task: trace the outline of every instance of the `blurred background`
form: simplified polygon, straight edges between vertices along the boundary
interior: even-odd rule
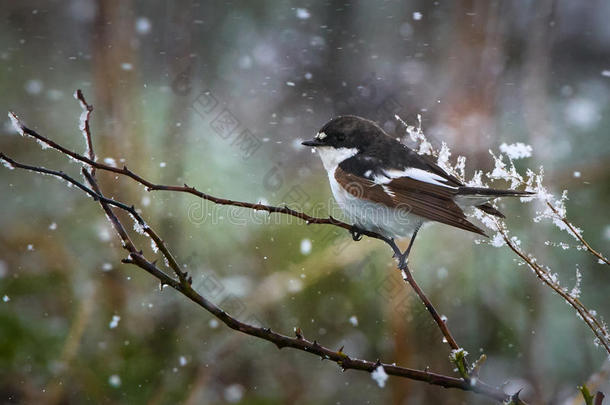
[[[320,159],[299,145],[334,115],[349,113],[374,119],[397,136],[405,135],[394,114],[415,125],[421,113],[424,130],[437,148],[445,140],[455,153],[468,156],[467,173],[493,166],[487,151],[504,143],[524,142],[534,147],[533,157],[518,161],[519,168],[544,166],[547,184],[556,192],[569,188],[568,215],[594,247],[609,253],[610,223],[607,212],[610,189],[610,23],[610,1],[322,1],[199,1],[159,2],[106,0],[23,1],[0,4],[0,111],[14,111],[31,127],[79,152],[85,148],[78,126],[81,109],[71,95],[79,87],[95,108],[92,121],[94,147],[100,159],[128,167],[155,182],[192,185],[217,196],[289,206],[327,216],[331,195]],[[97,204],[53,178],[1,168],[0,183],[0,402],[10,404],[228,404],[487,404],[491,401],[473,394],[395,378],[381,389],[366,372],[342,371],[337,365],[233,332],[170,289],[160,290],[157,282],[137,267],[119,264],[125,253]],[[147,191],[135,182],[98,172],[105,194],[136,205],[192,274],[197,289],[237,317],[288,334],[300,326],[305,336],[353,356],[453,374],[446,345],[425,309],[401,281],[388,248],[375,240],[352,242],[349,235],[331,227],[307,226],[292,219],[205,204],[190,196]],[[488,356],[480,377],[513,393],[523,387],[523,396],[533,403],[573,403],[576,387],[593,377],[609,395],[607,355],[593,344],[593,335],[562,300],[545,287],[507,250],[474,243],[477,237],[443,225],[431,225],[421,233],[410,259],[417,279],[448,322],[458,342],[476,359],[482,351]],[[583,274],[583,302],[608,319],[609,271],[551,224],[531,221],[537,206],[513,200],[501,203],[513,233],[521,238],[524,248],[554,270],[567,288],[574,286],[577,267]],[[78,165],[17,135],[6,118],[1,121],[0,150],[18,160],[80,175]],[[155,258],[147,240],[134,236],[146,254]]]

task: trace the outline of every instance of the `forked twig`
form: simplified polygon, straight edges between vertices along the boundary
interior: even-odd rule
[[[93,107],[87,103],[82,93],[78,90],[75,94],[83,109],[80,128],[86,140],[87,146],[87,156],[77,153],[24,126],[13,113],[8,114],[21,135],[27,135],[83,164],[82,173],[89,187],[63,172],[20,163],[0,152],[0,158],[10,167],[51,175],[66,181],[92,197],[99,203],[119,236],[128,255],[122,262],[137,265],[158,279],[162,285],[167,285],[179,292],[212,314],[232,329],[272,342],[279,348],[290,347],[314,354],[337,363],[345,370],[354,369],[372,372],[380,366],[384,368],[387,374],[425,382],[448,388],[456,388],[481,394],[499,401],[511,400],[505,393],[480,381],[472,385],[467,373],[462,373],[462,379],[434,373],[424,370],[417,370],[394,365],[351,358],[341,350],[335,351],[305,339],[299,329],[293,338],[274,332],[270,329],[244,323],[233,317],[194,290],[191,284],[192,280],[188,277],[158,234],[148,225],[134,207],[119,201],[104,196],[97,182],[95,169],[111,172],[128,177],[145,186],[148,191],[156,190],[188,193],[219,205],[228,205],[272,213],[278,213],[302,219],[309,224],[329,224],[351,231],[353,226],[330,216],[326,218],[315,217],[288,208],[219,198],[200,191],[193,187],[156,184],[129,170],[126,166],[119,168],[96,161],[89,123],[90,115]],[[124,226],[114,212],[116,208],[128,213],[137,224],[136,228],[151,238],[175,274],[177,278],[172,277],[146,258],[141,250],[137,248]],[[455,351],[460,349],[446,324],[412,276],[410,271],[407,267],[403,272],[403,278],[413,289],[424,304],[438,326],[450,347]],[[398,248],[394,242],[377,233],[362,230],[362,234],[389,243],[396,254]]]

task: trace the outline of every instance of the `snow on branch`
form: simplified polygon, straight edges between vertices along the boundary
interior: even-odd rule
[[[213,196],[186,185],[181,186],[156,184],[133,172],[125,166],[121,168],[110,162],[99,163],[94,152],[89,120],[94,107],[87,103],[81,91],[77,90],[74,95],[83,108],[79,127],[86,141],[86,155],[79,154],[57,143],[22,124],[15,114],[9,113],[12,124],[21,135],[34,138],[44,150],[51,147],[81,165],[81,172],[88,186],[63,172],[18,162],[0,151],[0,160],[9,169],[22,169],[59,178],[70,186],[81,190],[100,204],[128,254],[121,262],[135,265],[157,278],[162,286],[169,286],[213,315],[227,326],[239,332],[274,343],[278,348],[289,347],[315,355],[338,364],[343,370],[352,369],[370,372],[381,387],[388,375],[420,381],[447,388],[454,388],[477,393],[498,401],[506,401],[514,399],[500,389],[486,384],[478,379],[471,379],[465,355],[458,356],[453,360],[460,371],[460,377],[452,377],[424,370],[418,370],[394,365],[351,358],[340,349],[336,351],[304,338],[301,328],[296,328],[295,337],[286,336],[265,328],[239,321],[203,296],[192,287],[192,279],[181,267],[161,238],[145,221],[139,211],[132,205],[104,196],[96,177],[96,169],[127,177],[142,185],[149,191],[164,191],[188,193],[219,205],[227,205],[271,213],[287,215],[301,219],[307,224],[324,224],[338,227],[354,232],[353,226],[332,217],[324,218],[315,217],[288,208],[233,200]],[[133,221],[133,230],[149,237],[155,251],[160,251],[164,259],[165,265],[175,273],[175,278],[164,271],[154,261],[150,261],[132,240],[127,229],[115,213],[115,209],[125,211]],[[445,320],[439,314],[417,283],[407,266],[403,271],[404,281],[410,285],[425,305],[453,352],[462,350],[453,337]],[[420,127],[412,130],[414,138],[421,142],[419,150],[422,154],[435,152],[423,134]],[[394,241],[374,232],[358,230],[361,234],[386,242],[396,252],[400,253]],[[463,171],[465,160],[460,160],[456,168]]]
[[[594,248],[584,239],[582,230],[571,223],[567,217],[566,201],[568,200],[568,190],[563,190],[560,196],[556,197],[543,183],[545,170],[541,166],[537,172],[528,168],[523,175],[515,167],[514,160],[531,157],[533,150],[531,146],[520,143],[509,145],[505,143],[501,144],[499,153],[489,151],[494,163],[493,169],[488,172],[476,171],[470,181],[464,177],[466,161],[463,157],[458,158],[456,166],[452,166],[449,160],[451,152],[443,142],[439,151],[431,147],[421,128],[421,123],[417,129],[408,125],[397,116],[398,120],[405,125],[407,133],[411,136],[412,140],[420,143],[420,154],[422,144],[428,155],[437,156],[441,167],[471,186],[489,186],[481,180],[485,177],[490,180],[503,180],[509,183],[511,189],[519,188],[537,193],[535,195],[520,198],[522,202],[541,201],[542,210],[537,210],[532,219],[536,223],[547,220],[579,242],[578,249],[584,249],[596,258],[599,264],[610,265],[608,258]],[[489,241],[481,241],[496,247],[506,246],[533,271],[540,280],[564,299],[576,312],[578,317],[590,328],[594,335],[594,345],[603,347],[610,356],[610,335],[608,327],[595,311],[589,309],[580,301],[582,274],[577,268],[576,275],[576,286],[570,291],[561,285],[558,275],[547,266],[543,265],[531,254],[524,251],[518,236],[511,236],[505,221],[477,209],[472,213],[494,234]],[[557,244],[549,243],[546,244],[559,246],[564,250],[570,246],[562,242]]]

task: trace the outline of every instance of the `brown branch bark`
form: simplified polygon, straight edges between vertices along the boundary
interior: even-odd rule
[[[384,363],[351,358],[340,350],[336,351],[322,346],[315,341],[305,339],[299,329],[293,338],[274,332],[270,329],[251,325],[240,321],[230,315],[194,290],[191,285],[191,279],[181,270],[180,266],[160,237],[144,220],[134,207],[104,196],[96,180],[95,169],[107,171],[126,176],[145,186],[149,191],[158,190],[188,193],[216,204],[233,206],[288,215],[299,218],[310,224],[329,224],[351,231],[353,226],[330,217],[326,218],[315,217],[287,208],[225,199],[206,194],[192,187],[155,184],[124,167],[120,168],[97,162],[93,150],[89,119],[93,107],[88,104],[81,92],[77,91],[75,95],[83,108],[82,125],[81,129],[87,141],[87,157],[68,149],[24,126],[13,113],[8,114],[23,135],[28,135],[72,158],[83,163],[82,172],[89,186],[78,181],[63,172],[20,163],[0,152],[0,159],[6,161],[10,167],[51,175],[63,179],[95,199],[101,206],[122,242],[122,246],[128,253],[128,257],[122,262],[133,264],[148,272],[160,281],[162,285],[169,286],[212,314],[229,327],[237,331],[272,342],[279,348],[288,347],[314,354],[337,363],[345,370],[353,369],[371,372],[382,365],[387,374],[420,381],[447,388],[455,388],[478,393],[499,401],[511,399],[505,393],[480,381],[475,384],[471,384],[467,375],[462,378],[457,378],[430,372],[426,370],[417,370]],[[167,260],[168,265],[174,272],[177,278],[173,278],[162,270],[153,262],[149,261],[133,242],[124,226],[114,212],[113,208],[127,212],[138,225],[142,232],[149,236]],[[416,282],[407,267],[403,272],[403,277],[421,299],[452,349],[456,350],[460,348],[437,311]],[[376,233],[367,231],[360,231],[364,235],[387,242],[396,253],[400,253],[394,241]]]
[[[353,226],[330,216],[326,218],[314,217],[302,212],[296,211],[285,206],[281,207],[233,200],[216,197],[198,190],[185,184],[184,186],[156,184],[130,170],[125,166],[120,168],[97,162],[93,159],[86,157],[68,149],[22,124],[14,113],[9,113],[14,123],[20,127],[22,133],[30,136],[56,150],[94,168],[126,176],[145,186],[148,191],[170,191],[187,193],[219,205],[226,205],[287,215],[304,220],[308,224],[324,224],[333,225],[351,231]],[[452,349],[457,350],[459,346],[453,337],[444,321],[442,321],[438,313],[411,275],[406,282],[412,286],[428,310]],[[391,247],[397,257],[401,254],[394,241],[374,232],[363,230],[358,231],[363,235],[383,241]],[[89,106],[85,101],[84,106]],[[89,131],[88,137],[92,136]]]
[[[499,231],[508,247],[530,267],[541,281],[553,290],[559,295],[571,306],[576,310],[578,314],[592,331],[599,342],[610,355],[610,337],[605,327],[587,308],[579,299],[568,292],[558,284],[548,270],[541,265],[532,257],[519,248],[509,237],[507,232],[497,219],[496,222]]]
[[[8,162],[14,167],[58,177],[74,185],[91,196],[99,202],[121,240],[123,248],[128,252],[128,257],[122,262],[133,264],[143,269],[158,279],[162,285],[167,285],[179,292],[212,314],[229,327],[240,332],[266,340],[275,344],[279,349],[289,347],[317,355],[324,359],[330,360],[341,366],[345,370],[352,369],[373,372],[379,365],[383,366],[387,374],[425,382],[447,388],[456,388],[481,394],[499,401],[505,400],[508,396],[498,389],[479,382],[475,386],[462,379],[443,375],[425,370],[419,370],[383,363],[351,358],[341,351],[336,351],[323,346],[315,341],[310,341],[304,338],[300,332],[293,338],[274,332],[270,329],[249,325],[234,318],[193,289],[190,282],[183,282],[179,279],[174,279],[148,260],[136,246],[128,234],[125,227],[114,213],[111,207],[115,207],[125,211],[131,215],[135,221],[151,230],[152,234],[156,235],[136,211],[134,207],[106,197],[102,194],[94,177],[83,168],[83,173],[91,186],[88,187],[66,174],[62,172],[24,164],[16,161],[0,153],[0,158]],[[171,254],[162,241],[154,239],[174,270],[174,265],[179,269],[177,262],[170,260]]]

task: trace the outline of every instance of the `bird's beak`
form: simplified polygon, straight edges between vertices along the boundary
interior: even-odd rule
[[[302,145],[312,147],[323,146],[324,144],[323,142],[319,140],[314,138],[315,139],[304,141],[301,143]]]

